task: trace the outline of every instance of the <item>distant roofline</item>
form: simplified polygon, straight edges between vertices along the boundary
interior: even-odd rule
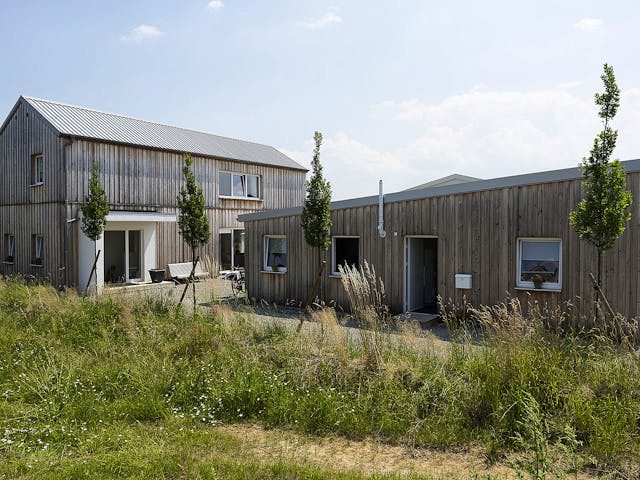
[[[452,180],[456,180],[456,183],[463,183],[467,182],[484,180],[478,177],[473,177],[456,173],[455,173],[424,183],[418,185],[405,190],[415,190],[430,187],[434,187]]]
[[[385,204],[445,196],[455,194],[483,191],[538,184],[573,180],[582,178],[582,173],[578,167],[509,176],[445,186],[402,191],[383,195]],[[285,209],[269,210],[261,212],[239,215],[238,219],[243,222],[298,215],[302,214],[302,207],[294,207]],[[378,195],[331,202],[330,209],[335,210],[376,205],[378,201]],[[640,172],[640,158],[621,162],[627,173],[633,173]]]

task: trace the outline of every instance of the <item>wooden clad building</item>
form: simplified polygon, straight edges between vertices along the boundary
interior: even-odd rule
[[[213,240],[202,252],[216,269],[243,265],[245,253],[243,225],[237,219],[239,214],[303,204],[306,169],[273,147],[159,124],[69,105],[21,96],[0,128],[0,163],[3,173],[0,195],[0,274],[25,274],[48,278],[57,285],[85,285],[95,250],[100,247],[102,253],[98,268],[98,284],[149,281],[148,269],[165,268],[168,263],[190,261],[190,253],[179,234],[176,221],[178,211],[176,197],[183,180],[184,152],[192,154],[197,182],[203,187]],[[94,246],[79,229],[80,206],[88,192],[89,177],[95,164],[99,165],[111,210],[103,239]]]
[[[382,237],[379,230],[379,198],[375,196],[331,203],[332,247],[326,252],[327,270],[322,279],[324,298],[346,308],[346,300],[337,269],[339,263],[359,264],[368,261],[385,283],[388,303],[394,312],[434,310],[438,295],[461,304],[464,298],[473,305],[493,305],[510,297],[544,302],[553,305],[568,301],[584,306],[594,298],[587,274],[596,270],[596,250],[578,239],[567,218],[581,198],[581,174],[578,168],[560,170],[486,180],[471,180],[457,184],[413,189],[384,196]],[[317,262],[317,253],[305,244],[300,222],[301,207],[243,215],[239,218],[245,223],[247,250],[247,286],[250,297],[276,302],[304,301],[309,293]],[[632,218],[614,249],[604,255],[604,286],[613,308],[630,317],[638,316],[640,302],[640,160],[625,161],[628,187],[633,192]]]

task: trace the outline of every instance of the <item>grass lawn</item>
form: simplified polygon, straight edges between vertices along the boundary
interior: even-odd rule
[[[12,281],[0,284],[0,478],[393,478],[504,478],[509,465],[524,473],[543,470],[559,475],[618,473],[634,479],[640,463],[640,363],[634,351],[622,350],[605,337],[559,336],[540,330],[537,320],[491,332],[481,347],[460,341],[444,351],[441,345],[408,332],[391,340],[385,333],[363,331],[359,342],[343,333],[330,310],[315,316],[321,327],[297,335],[279,322],[255,324],[250,312],[239,313],[219,304],[194,317],[165,300],[86,298]]]

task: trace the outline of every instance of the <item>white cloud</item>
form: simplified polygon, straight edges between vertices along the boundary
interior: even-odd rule
[[[593,31],[600,30],[604,23],[602,19],[586,17],[573,24],[573,28],[584,31]]]
[[[207,4],[207,8],[211,11],[215,11],[221,9],[224,5],[224,3],[220,0],[212,0]]]
[[[332,25],[339,24],[343,22],[342,17],[338,13],[338,7],[330,7],[328,11],[325,14],[318,18],[307,21],[300,21],[296,23],[300,27],[308,29],[320,29],[328,27]]]
[[[540,90],[507,92],[488,89],[475,89],[434,102],[424,102],[417,99],[398,101],[388,100],[373,106],[374,120],[380,122],[376,129],[388,131],[392,139],[394,130],[417,132],[393,148],[381,149],[344,133],[326,137],[320,154],[327,176],[333,186],[334,198],[339,199],[376,194],[378,179],[383,178],[386,192],[404,189],[454,173],[490,178],[576,166],[589,152],[594,138],[602,127],[591,95],[580,96],[565,86]],[[619,130],[618,145],[613,156],[624,160],[640,157],[640,138],[634,134],[640,129],[640,87],[622,91],[620,111],[612,126]],[[314,145],[308,141],[302,148],[287,153],[308,167]]]
[[[121,40],[127,42],[136,42],[138,43],[150,39],[156,38],[165,34],[153,25],[141,24],[131,30],[128,34],[121,36]]]

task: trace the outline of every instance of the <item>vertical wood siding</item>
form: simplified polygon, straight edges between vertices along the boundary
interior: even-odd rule
[[[183,155],[178,153],[75,138],[70,147],[64,148],[70,139],[62,138],[27,103],[21,103],[17,108],[0,136],[0,165],[4,173],[0,197],[0,274],[30,274],[49,278],[57,283],[62,276],[65,265],[65,232],[67,219],[73,220],[69,225],[69,281],[73,286],[78,284],[78,249],[79,221],[79,206],[87,195],[89,177],[96,162],[100,165],[102,181],[112,210],[149,211],[178,214],[176,197],[183,182]],[[198,156],[194,156],[194,170],[198,184],[202,186],[207,204],[206,210],[211,224],[212,241],[200,254],[212,261],[211,268],[216,269],[219,256],[218,233],[221,228],[243,228],[243,224],[236,219],[238,215],[266,209],[275,209],[301,205],[304,198],[305,171],[301,171]],[[261,176],[261,201],[218,198],[218,177],[220,170]],[[158,266],[189,260],[191,255],[178,232],[176,223],[159,223],[157,228],[158,244]],[[41,268],[31,267],[31,238],[33,234],[43,235],[45,239],[45,265]],[[31,188],[31,156],[43,153],[45,165],[45,184]],[[4,263],[4,234],[16,235],[16,259],[13,265]],[[68,172],[65,177],[65,156]],[[68,216],[65,210],[68,199]]]
[[[361,259],[371,263],[385,283],[388,302],[395,313],[403,310],[404,280],[404,244],[406,236],[417,235],[438,237],[438,294],[460,304],[464,297],[474,305],[491,305],[515,296],[524,302],[539,301],[553,306],[570,301],[586,312],[594,294],[586,275],[596,269],[596,249],[579,240],[568,221],[569,212],[575,208],[581,197],[581,180],[564,181],[473,192],[385,204],[385,229],[388,237],[381,239],[377,233],[377,205],[331,211],[333,223],[332,235],[360,235]],[[245,222],[247,249],[247,283],[249,295],[255,299],[281,303],[288,301],[305,302],[317,264],[316,253],[305,244],[299,215]],[[627,174],[627,183],[634,196],[631,220],[613,250],[604,255],[604,288],[613,307],[627,316],[637,317],[640,307],[640,173]],[[516,289],[517,240],[521,237],[549,237],[562,239],[562,292],[552,292]],[[288,272],[283,275],[261,273],[264,235],[287,235]],[[346,308],[346,301],[340,280],[325,274],[322,280],[325,299]],[[457,272],[473,274],[473,288],[469,290],[455,290],[454,276]],[[325,258],[331,266],[330,249]]]
[[[70,149],[69,161],[69,198],[71,205],[71,219],[78,216],[78,207],[87,194],[88,182],[94,163],[100,164],[102,181],[106,191],[111,208],[115,210],[150,211],[178,214],[176,198],[184,182],[182,170],[184,156],[178,153],[84,140],[76,140]],[[211,262],[210,268],[217,271],[219,255],[218,234],[222,228],[244,228],[243,223],[237,220],[238,215],[268,209],[275,209],[301,205],[304,198],[305,172],[262,165],[244,163],[192,155],[194,172],[198,184],[202,187],[206,202],[206,212],[210,221],[212,237],[210,242],[201,252],[202,257]],[[262,201],[218,198],[218,176],[221,171],[260,175]],[[163,267],[170,263],[190,261],[191,252],[179,234],[177,223],[159,223],[157,227],[158,249],[158,266]],[[77,256],[72,263],[73,277],[77,283]],[[77,242],[78,227],[74,225],[72,234],[74,247]]]
[[[5,275],[24,274],[45,278],[57,283],[63,274],[64,262],[64,236],[59,233],[64,221],[64,179],[62,161],[62,144],[57,135],[27,103],[21,103],[13,113],[0,137],[0,167],[2,171],[2,187],[0,193],[0,273]],[[31,186],[31,157],[36,154],[42,154],[44,163],[44,184],[39,186]],[[42,235],[44,239],[44,265],[40,267],[31,267],[32,256],[31,243],[32,235]],[[5,258],[5,249],[4,240],[5,234],[15,235],[15,260],[13,265],[2,262]]]

